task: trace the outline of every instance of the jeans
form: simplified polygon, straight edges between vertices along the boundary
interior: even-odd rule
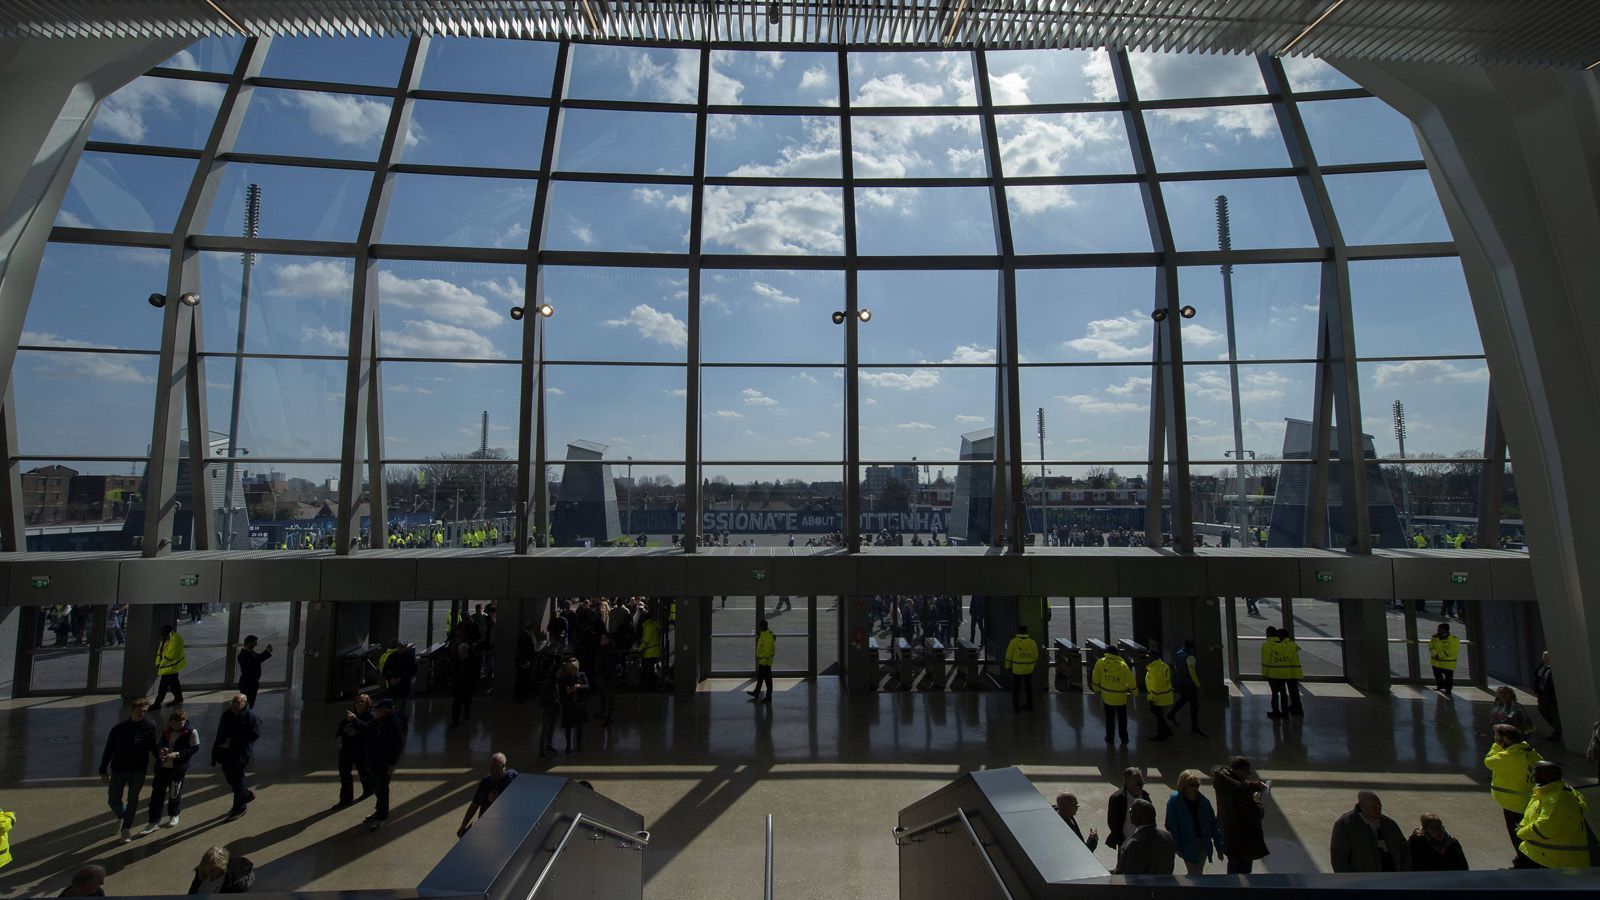
[[[361,759],[340,755],[339,760],[340,794],[339,803],[348,804],[355,802],[354,789],[354,781],[358,776],[364,797],[373,793],[369,773]]]
[[[108,794],[108,803],[113,814],[121,819],[123,829],[130,829],[134,823],[141,793],[147,773],[145,769],[130,771],[111,771]]]
[[[1253,867],[1253,860],[1240,860],[1233,857],[1228,857],[1226,870],[1228,874],[1251,874]]]
[[[1123,744],[1129,743],[1127,705],[1115,705],[1103,703],[1106,721],[1106,743],[1111,743],[1113,739],[1114,729],[1118,729],[1120,733],[1120,739]]]
[[[183,701],[183,692],[180,677],[177,673],[160,675],[157,695],[152,708],[159,708],[163,703],[168,692],[172,693],[174,705],[181,705]]]
[[[233,802],[232,811],[238,811],[244,809],[248,801],[249,789],[246,783],[245,764],[231,761],[220,763],[224,778],[233,791]]]
[[[154,825],[164,815],[177,817],[180,813],[185,772],[170,768],[157,766],[152,785],[152,794],[149,802],[148,821]]]

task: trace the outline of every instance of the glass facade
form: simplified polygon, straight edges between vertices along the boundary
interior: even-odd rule
[[[899,515],[863,521],[862,532],[952,532],[953,508],[975,492],[957,470],[984,470],[983,433],[1018,416],[1029,530],[1144,529],[1143,509],[1185,484],[1198,542],[1215,544],[1241,524],[1272,530],[1295,513],[1278,488],[1304,482],[1319,383],[1334,363],[1356,367],[1364,442],[1382,463],[1371,529],[1377,546],[1474,530],[1489,377],[1461,270],[1414,136],[1404,118],[1315,61],[1069,51],[766,52],[438,38],[424,41],[282,38],[265,45],[208,38],[104,102],[41,267],[16,365],[19,444],[25,471],[67,458],[84,477],[129,473],[148,460],[163,316],[143,301],[166,284],[175,229],[197,247],[209,455],[233,462],[260,547],[290,544],[290,535],[259,528],[337,499],[349,392],[368,384],[350,328],[364,310],[374,319],[379,442],[391,518],[505,520],[517,514],[519,473],[548,490],[550,520],[531,527],[561,543],[561,517],[598,491],[629,495],[628,522],[570,538],[671,540],[698,514],[705,529],[763,543],[845,532],[844,509]],[[1185,402],[1185,442],[1151,447],[1152,419],[1174,399]],[[261,85],[232,104],[226,92],[240,53],[263,53]],[[1354,343],[1331,357],[1323,326],[1348,316]],[[185,221],[189,185],[210,176],[217,191]],[[1170,343],[1151,314],[1192,305]],[[212,158],[205,149],[219,115],[239,123]],[[1390,409],[1398,401],[1408,420],[1404,467]],[[1152,466],[1167,472],[1162,497],[1147,496]],[[1268,542],[1298,546],[1313,540],[1296,529]],[[832,322],[834,312],[869,311],[870,321]]]

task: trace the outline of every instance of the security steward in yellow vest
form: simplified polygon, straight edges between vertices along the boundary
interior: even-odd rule
[[[1117,647],[1112,646],[1096,663],[1092,671],[1091,688],[1101,698],[1106,718],[1106,728],[1105,743],[1112,744],[1114,729],[1119,733],[1122,746],[1128,745],[1127,706],[1129,699],[1138,695],[1137,683],[1132,669],[1121,656]]]
[[[15,813],[6,811],[0,810],[0,869],[12,861],[12,856],[10,848],[9,835],[16,821]]]
[[[1533,769],[1542,758],[1516,727],[1502,723],[1494,726],[1492,743],[1483,761],[1485,766],[1491,771],[1491,794],[1502,808],[1508,832],[1514,850],[1520,851],[1520,840],[1517,835],[1523,815],[1529,804],[1534,784]]]
[[[1549,761],[1540,761],[1534,768],[1535,787],[1517,832],[1521,857],[1513,863],[1517,868],[1582,868],[1591,865],[1585,823],[1587,804],[1573,789],[1564,783],[1561,766]]]
[[[173,626],[165,625],[161,627],[161,635],[155,660],[156,670],[159,677],[158,692],[151,709],[160,709],[167,694],[171,692],[174,705],[181,705],[183,701],[183,691],[180,674],[187,666],[183,639]]]
[[[647,684],[654,687],[662,655],[662,632],[660,623],[654,614],[646,616],[641,628],[641,634],[639,646],[644,678]]]
[[[1429,639],[1429,657],[1435,681],[1435,689],[1446,697],[1452,696],[1454,674],[1458,664],[1460,640],[1450,633],[1450,625],[1441,622],[1435,635]]]
[[[1018,632],[1007,645],[1004,660],[1004,666],[1011,676],[1012,695],[1014,712],[1033,709],[1033,672],[1039,658],[1039,645],[1030,637],[1027,625],[1018,625]]]
[[[755,654],[756,658],[756,680],[755,689],[749,692],[754,703],[771,703],[773,691],[772,667],[775,656],[775,635],[770,629],[769,623],[764,618],[759,620],[757,629]],[[763,683],[766,687],[766,697],[762,699],[761,690]]]
[[[1166,714],[1175,701],[1172,669],[1152,646],[1155,656],[1146,664],[1144,680],[1146,692],[1150,706],[1155,718],[1157,729],[1153,741],[1164,741],[1173,735]]]
[[[1285,630],[1269,626],[1266,630],[1267,638],[1261,649],[1261,671],[1268,679],[1272,698],[1269,718],[1276,719],[1285,717],[1291,714],[1302,715],[1298,684],[1301,671],[1298,646],[1288,639]]]

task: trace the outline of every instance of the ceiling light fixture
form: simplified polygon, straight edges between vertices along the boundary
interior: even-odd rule
[[[1280,57],[1287,54],[1308,35],[1345,2],[1345,0],[1335,0],[1315,19],[1291,41],[1278,51],[1275,55]]]

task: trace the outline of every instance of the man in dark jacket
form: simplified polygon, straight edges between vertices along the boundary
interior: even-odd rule
[[[451,686],[452,690],[451,725],[456,727],[463,718],[470,718],[472,699],[477,687],[482,665],[481,658],[474,644],[467,640],[463,631],[458,630],[458,642],[452,651]]]
[[[142,834],[153,833],[159,827],[175,827],[179,825],[184,781],[190,763],[200,746],[200,734],[190,723],[185,712],[175,708],[169,715],[167,728],[160,733],[154,754],[157,762],[148,813],[148,823]]]
[[[1129,807],[1129,817],[1134,830],[1123,843],[1119,851],[1117,865],[1111,873],[1121,875],[1173,875],[1176,856],[1176,845],[1171,833],[1156,826],[1156,812],[1152,803],[1144,799],[1133,800]]]
[[[1242,756],[1235,756],[1229,766],[1218,766],[1211,773],[1217,801],[1216,812],[1224,839],[1228,874],[1251,874],[1254,860],[1264,858],[1269,852],[1264,841],[1264,796],[1268,786],[1254,774],[1250,761]]]
[[[1123,771],[1123,788],[1110,796],[1108,803],[1108,833],[1106,839],[1106,847],[1113,849],[1117,849],[1127,834],[1131,833],[1129,817],[1131,801],[1140,799],[1149,800],[1149,794],[1143,790],[1144,778],[1137,767],[1129,767]]]
[[[118,836],[124,844],[132,840],[131,828],[138,808],[140,795],[158,740],[157,727],[147,717],[151,701],[140,696],[130,703],[129,718],[113,727],[108,735],[99,768],[102,781],[109,784],[108,803],[117,820]]]
[[[236,693],[231,699],[221,718],[211,752],[211,764],[222,768],[225,779],[233,791],[233,805],[225,821],[236,820],[245,814],[247,805],[255,796],[246,783],[246,769],[253,759],[253,745],[260,736],[260,722],[249,708],[248,698],[242,693]]]
[[[368,729],[374,720],[371,696],[361,693],[356,699],[353,708],[345,713],[336,732],[340,782],[340,795],[334,809],[344,808],[371,795],[372,791],[371,779],[365,763]],[[362,793],[358,799],[354,794],[354,775],[358,775],[362,788]]]
[[[239,671],[238,690],[247,697],[249,708],[253,710],[259,690],[262,672],[262,664],[272,656],[273,648],[271,644],[267,645],[264,652],[257,652],[255,648],[258,642],[257,636],[249,635],[244,638],[243,646],[236,657]]]
[[[415,648],[412,644],[397,642],[393,652],[384,661],[381,674],[385,684],[388,697],[392,698],[399,704],[403,704],[409,699],[417,672]]]
[[[1333,828],[1330,847],[1330,861],[1335,872],[1409,871],[1411,867],[1408,843],[1395,821],[1382,814],[1381,800],[1372,791],[1360,791],[1356,807],[1339,818]]]
[[[377,830],[386,822],[389,814],[390,787],[392,778],[405,744],[406,724],[403,716],[397,712],[393,698],[382,698],[374,708],[374,720],[367,728],[366,765],[376,799],[375,811],[366,818],[370,830]]]
[[[1098,835],[1092,827],[1086,837],[1075,819],[1079,810],[1079,802],[1075,795],[1069,792],[1060,792],[1054,807],[1066,825],[1090,851],[1095,850],[1098,844]]]

